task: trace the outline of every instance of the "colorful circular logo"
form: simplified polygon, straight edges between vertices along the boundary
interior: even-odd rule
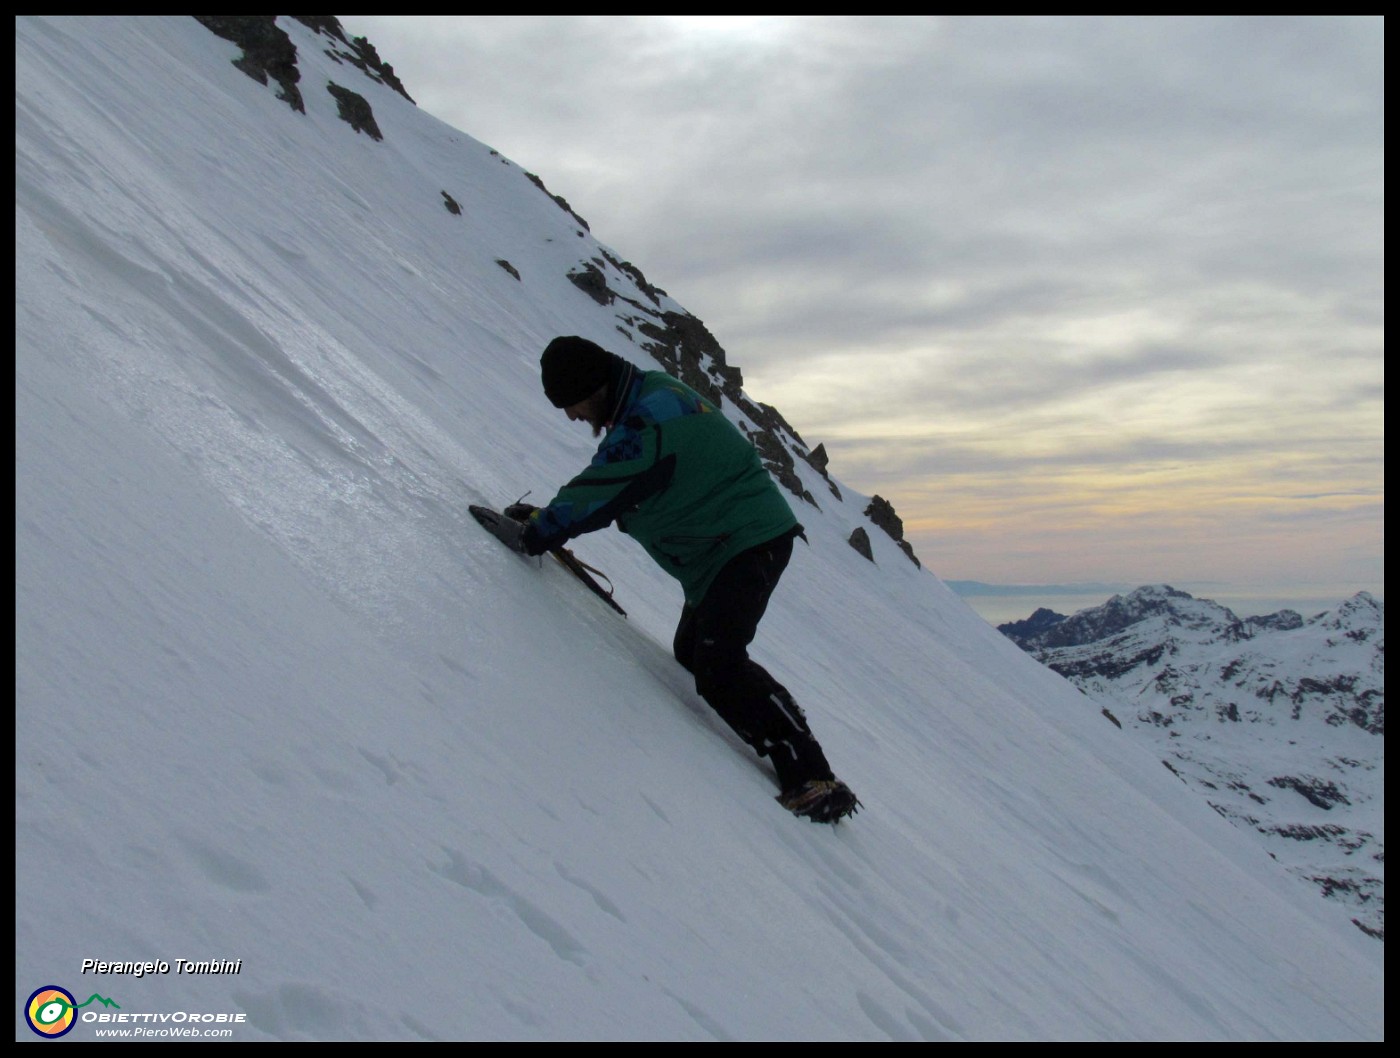
[[[35,991],[30,997],[26,1005],[26,1019],[31,1029],[41,1036],[54,1038],[64,1035],[73,1028],[76,1020],[75,998],[69,991],[57,986],[45,986]]]

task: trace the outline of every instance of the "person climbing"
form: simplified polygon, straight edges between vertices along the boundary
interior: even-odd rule
[[[772,762],[780,788],[777,800],[796,815],[831,824],[855,812],[861,804],[846,784],[836,778],[802,710],[787,689],[747,652],[802,529],[747,438],[711,403],[665,371],[645,371],[581,336],[560,336],[549,342],[540,359],[545,397],[572,420],[586,422],[601,441],[589,467],[562,487],[545,507],[515,503],[504,512],[525,524],[518,545],[528,555],[544,554],[572,538],[617,523],[660,567],[680,582],[685,601],[672,646],[677,659],[694,677],[697,692],[749,746]]]

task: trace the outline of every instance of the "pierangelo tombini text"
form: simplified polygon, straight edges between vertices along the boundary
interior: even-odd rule
[[[172,963],[166,960],[140,961],[104,961],[92,959],[83,959],[81,973],[112,974],[140,977],[150,974],[169,974],[172,970]],[[241,972],[241,959],[230,959],[192,960],[177,958],[173,964],[175,974],[237,974]]]

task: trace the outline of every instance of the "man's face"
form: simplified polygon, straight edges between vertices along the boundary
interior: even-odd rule
[[[584,400],[572,405],[566,406],[564,410],[570,421],[584,421],[591,424],[595,438],[600,436],[606,426],[606,387],[602,387],[593,394]]]

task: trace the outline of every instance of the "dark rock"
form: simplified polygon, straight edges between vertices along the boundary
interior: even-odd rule
[[[742,376],[738,369],[727,366],[725,352],[713,335],[699,319],[686,313],[664,312],[654,320],[643,321],[637,329],[648,340],[641,344],[669,373],[683,381],[717,406],[723,406],[725,393],[733,395],[741,392]]]
[[[289,16],[316,32],[342,44],[344,48],[333,47],[326,49],[326,54],[338,62],[347,62],[355,66],[372,79],[384,84],[397,92],[410,102],[415,102],[407,92],[391,66],[380,59],[375,48],[365,37],[347,38],[341,25],[335,16],[294,16]]]
[[[869,561],[874,562],[874,559],[868,534],[863,527],[856,527],[848,539],[849,544]]]
[[[1114,679],[1142,666],[1147,667],[1155,666],[1164,658],[1166,647],[1161,644],[1153,644],[1136,651],[1128,652],[1115,651],[1110,643],[1103,651],[1072,660],[1047,662],[1048,667],[1072,681],[1080,678],[1095,677]],[[1160,672],[1157,679],[1162,680]]]
[[[232,64],[262,85],[266,85],[270,76],[282,88],[277,96],[298,112],[305,113],[304,103],[297,84],[300,79],[296,49],[287,33],[276,25],[276,16],[198,16],[193,17],[217,36],[233,42],[243,49],[243,55]]]
[[[818,506],[808,490],[806,490],[797,474],[791,453],[774,432],[768,429],[763,429],[751,432],[745,429],[747,435],[756,448],[765,467],[778,483],[791,492],[814,506]]]
[[[876,526],[885,531],[899,546],[916,566],[921,566],[910,545],[903,539],[903,524],[891,504],[876,494],[864,512]]]
[[[1265,832],[1296,841],[1318,841],[1333,842],[1349,833],[1346,828],[1336,825],[1322,825],[1288,824],[1265,828]]]
[[[611,305],[616,295],[608,288],[605,276],[599,268],[590,262],[584,262],[580,269],[567,274],[567,278],[576,286],[599,304],[604,306]]]
[[[518,281],[521,279],[519,272],[510,262],[504,259],[496,259],[496,264]]]
[[[903,540],[903,524],[891,504],[876,494],[864,512],[878,528],[882,529],[895,540]]]
[[[1244,619],[1244,624],[1254,633],[1266,631],[1281,631],[1297,629],[1302,627],[1304,623],[1303,618],[1296,611],[1285,609],[1269,615],[1248,617]]]
[[[1354,918],[1350,922],[1364,933],[1376,939],[1384,941],[1385,937],[1383,928],[1372,927]]]
[[[1269,784],[1278,788],[1294,790],[1316,806],[1325,810],[1331,810],[1336,804],[1349,805],[1350,802],[1333,783],[1311,777],[1305,778],[1294,776],[1282,776],[1269,779]]]
[[[620,272],[628,276],[642,293],[658,308],[660,307],[660,297],[665,295],[665,292],[651,285],[638,267],[627,261],[619,261],[604,250],[600,250],[605,260]]]
[[[363,132],[376,141],[381,141],[383,136],[374,118],[371,106],[363,96],[331,82],[327,84],[327,91],[336,99],[338,106],[338,116],[349,124],[358,133]]]
[[[441,193],[443,197],[445,208],[451,213],[455,215],[461,215],[462,211],[461,207],[451,195],[444,189]]]
[[[1055,625],[1065,620],[1066,616],[1046,608],[1042,607],[1036,609],[1029,618],[996,626],[997,630],[1025,648],[1025,641],[1042,634]]]
[[[562,196],[554,195],[550,193],[539,176],[533,173],[525,172],[524,175],[562,209],[572,217],[585,230],[591,231],[587,222],[574,211]]]

